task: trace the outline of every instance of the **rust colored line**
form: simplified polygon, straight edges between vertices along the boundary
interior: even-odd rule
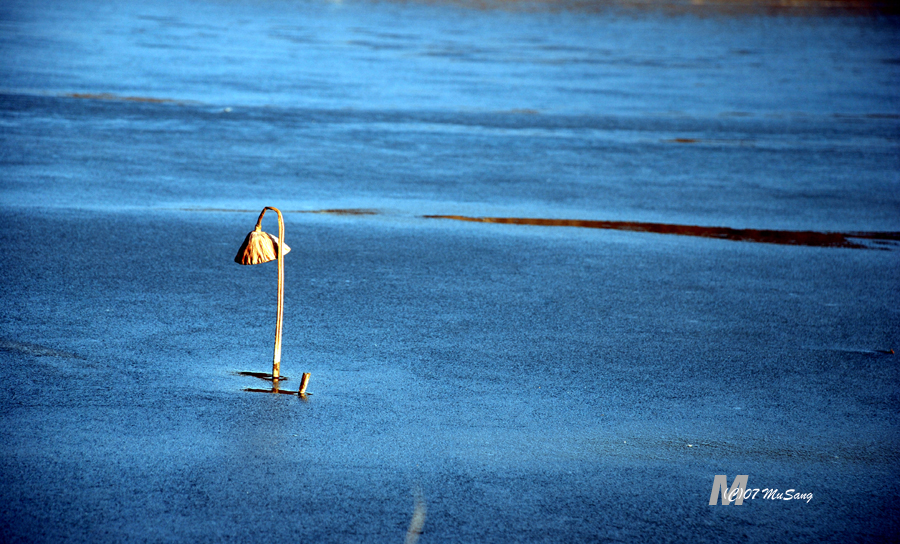
[[[98,100],[127,101],[153,103],[168,103],[175,104],[182,103],[176,100],[159,98],[115,95],[110,93],[70,93],[65,95],[66,96],[72,98]]]
[[[474,222],[524,225],[574,227],[668,234],[785,245],[798,245],[820,247],[834,247],[867,249],[871,247],[852,241],[853,238],[883,241],[900,241],[900,232],[857,232],[849,233],[744,229],[638,222],[528,218],[494,217],[471,217],[455,215],[427,215],[423,218],[447,219]]]
[[[360,208],[349,208],[347,209],[334,209],[312,210],[301,211],[298,213],[334,214],[335,215],[377,215],[378,211],[376,210]]]

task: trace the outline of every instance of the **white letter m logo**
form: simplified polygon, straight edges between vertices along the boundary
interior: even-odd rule
[[[728,488],[726,475],[715,475],[709,505],[716,505],[718,502],[718,493],[721,492],[722,505],[728,505],[733,501],[735,505],[742,505],[748,480],[748,475],[740,475],[736,476],[730,489]]]

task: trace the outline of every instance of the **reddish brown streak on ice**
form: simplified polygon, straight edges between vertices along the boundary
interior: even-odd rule
[[[425,218],[449,219],[474,222],[526,225],[575,227],[670,234],[775,244],[825,247],[866,248],[870,247],[851,241],[851,238],[887,241],[900,241],[900,232],[862,232],[848,233],[745,229],[637,222],[527,218],[493,217],[472,217],[453,215],[426,215]]]

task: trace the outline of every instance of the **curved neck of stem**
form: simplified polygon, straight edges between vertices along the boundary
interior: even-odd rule
[[[284,265],[281,248],[284,243],[284,226],[282,213],[276,208],[267,206],[262,211],[258,219],[255,230],[260,232],[261,228],[261,223],[266,211],[271,210],[277,214],[279,227],[278,242],[276,250],[278,269],[277,313],[276,316],[276,330],[274,351],[272,376],[274,380],[277,380],[280,374],[281,349],[282,341],[283,309],[284,279]]]

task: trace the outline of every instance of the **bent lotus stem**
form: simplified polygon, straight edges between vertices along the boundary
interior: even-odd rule
[[[277,298],[276,328],[274,350],[272,376],[273,380],[278,380],[280,373],[281,352],[282,342],[283,308],[284,282],[284,265],[281,248],[284,244],[284,226],[282,214],[277,208],[271,207],[265,207],[262,211],[258,219],[255,229],[257,232],[261,232],[261,222],[267,210],[272,210],[277,214],[279,227],[278,242],[275,246],[278,271]]]
[[[284,225],[282,213],[276,208],[267,206],[261,211],[254,230],[249,233],[240,248],[235,258],[235,262],[244,265],[260,264],[273,260],[277,260],[278,278],[276,327],[272,379],[278,381],[280,373],[283,313],[284,275],[283,255],[291,250],[284,242]],[[278,219],[279,229],[277,238],[261,230],[261,224],[267,209],[276,212]]]

